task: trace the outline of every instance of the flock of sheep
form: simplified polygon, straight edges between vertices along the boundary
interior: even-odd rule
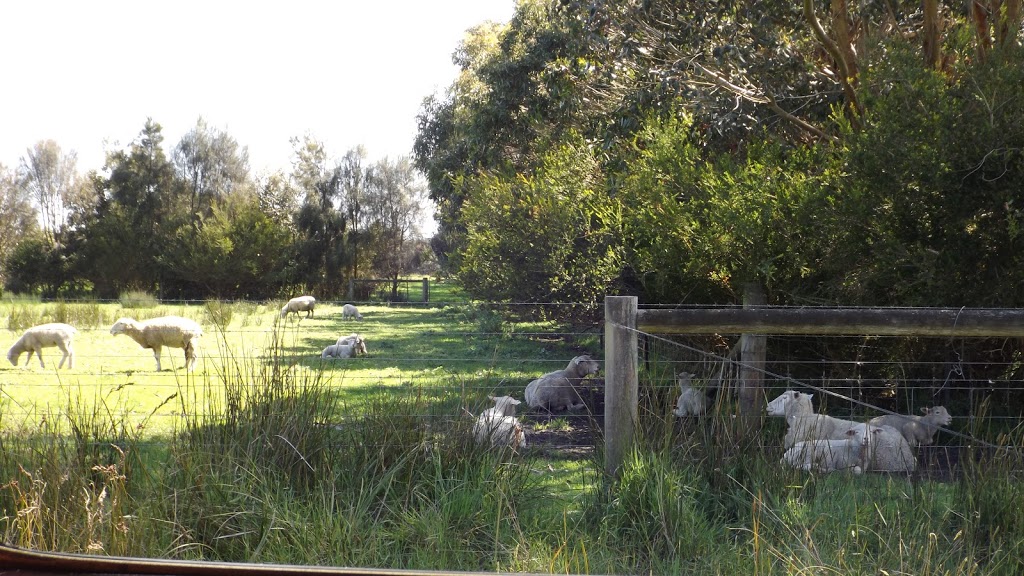
[[[198,345],[203,332],[201,326],[192,319],[171,315],[140,321],[125,317],[118,319],[109,330],[112,335],[124,334],[129,336],[145,349],[152,349],[155,358],[157,371],[161,370],[161,352],[163,347],[179,348],[184,351],[187,371],[193,371],[198,355]],[[49,323],[28,328],[8,351],[7,357],[11,364],[17,366],[20,356],[27,352],[26,366],[34,354],[38,356],[41,367],[45,368],[42,352],[43,348],[56,347],[63,353],[58,369],[63,368],[66,361],[69,369],[73,368],[74,356],[73,342],[78,332],[73,326],[63,323]],[[337,345],[329,346],[322,354],[322,358],[347,358],[366,353],[365,341],[356,333],[338,340]],[[291,313],[307,312],[307,317],[312,316],[315,305],[315,298],[311,296],[302,296],[291,299],[281,310],[281,318]],[[343,318],[363,319],[354,305],[346,304],[343,308]]]
[[[939,428],[949,425],[952,418],[944,407],[923,408],[921,416],[888,414],[861,423],[814,413],[811,394],[788,390],[767,404],[767,415],[785,418],[788,426],[781,463],[794,468],[825,473],[846,469],[856,474],[868,471],[913,472],[917,465],[914,449],[919,445],[930,444]],[[577,411],[587,406],[581,394],[585,379],[599,372],[599,363],[587,354],[573,358],[564,369],[553,371],[529,382],[524,391],[524,400],[530,408],[548,412]],[[139,322],[131,318],[119,318],[110,329],[111,335],[126,334],[146,349],[152,349],[159,372],[161,368],[160,354],[164,346],[184,349],[187,369],[191,371],[195,366],[202,329],[195,321],[177,316],[165,316]],[[527,447],[526,433],[516,414],[516,407],[522,403],[512,396],[488,397],[495,404],[476,417],[472,433],[478,442],[498,446]],[[65,323],[50,323],[28,328],[8,351],[7,359],[16,366],[22,353],[28,352],[27,365],[35,353],[43,369],[42,348],[58,347],[63,355],[58,368],[63,368],[65,362],[73,369],[75,328]],[[708,400],[705,392],[692,387],[692,373],[682,372],[676,376],[680,391],[673,414],[678,417],[701,416],[707,412]],[[367,354],[365,338],[354,332],[323,348],[321,359],[345,359]],[[301,296],[290,300],[281,310],[281,317],[302,312],[309,318],[313,315],[316,302],[313,296]],[[342,319],[363,319],[356,307],[347,303],[342,310]]]
[[[191,371],[194,367],[197,356],[198,342],[203,333],[201,327],[193,320],[177,316],[164,316],[140,322],[128,317],[118,319],[110,329],[111,335],[126,334],[146,349],[152,349],[156,360],[157,370],[161,370],[160,354],[164,346],[184,349],[187,369]],[[63,323],[50,323],[28,328],[8,351],[7,359],[16,366],[22,353],[28,352],[26,365],[30,362],[33,354],[37,355],[41,366],[45,368],[42,353],[43,348],[56,347],[63,353],[58,369],[67,361],[69,369],[73,367],[74,356],[73,341],[78,332],[73,326]]]

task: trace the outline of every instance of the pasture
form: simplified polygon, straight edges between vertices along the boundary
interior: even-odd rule
[[[281,302],[192,304],[50,303],[8,299],[0,303],[0,345],[10,346],[24,328],[45,322],[67,322],[79,327],[74,369],[55,370],[60,353],[46,348],[45,365],[0,366],[0,531],[6,542],[36,549],[148,557],[415,569],[601,573],[785,574],[790,573],[1019,574],[1024,543],[1024,495],[1014,467],[995,461],[965,468],[962,478],[944,482],[880,475],[810,475],[782,468],[764,445],[723,434],[729,414],[684,422],[671,417],[672,389],[646,385],[637,447],[617,481],[604,478],[599,417],[541,415],[520,409],[530,445],[522,451],[483,449],[471,439],[472,416],[488,406],[487,394],[521,396],[526,383],[583,352],[602,358],[598,324],[565,325],[544,318],[544,310],[517,310],[463,301],[433,306],[360,304],[363,321],[341,320],[341,302],[320,303],[311,318],[279,317]],[[191,317],[205,327],[196,371],[186,373],[181,349],[163,349],[164,370],[156,373],[153,355],[126,336],[110,336],[109,327],[119,317],[148,318],[168,314]],[[322,361],[319,351],[351,331],[365,336],[369,354],[355,359]],[[1006,444],[1021,443],[1016,429],[1005,436]],[[783,430],[768,426],[776,444]]]

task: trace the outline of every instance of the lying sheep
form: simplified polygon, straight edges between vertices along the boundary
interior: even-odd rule
[[[357,307],[351,304],[345,304],[342,309],[342,319],[354,319],[361,320],[363,319],[362,315],[358,311]]]
[[[896,415],[892,414],[875,417],[869,421],[872,425],[881,426],[890,426],[899,431],[912,447],[932,443],[938,428],[948,426],[953,418],[943,406],[937,406],[933,408],[922,407],[923,416],[911,415]]]
[[[842,440],[847,438],[847,431],[866,425],[864,424],[814,413],[811,401],[814,395],[787,390],[769,403],[767,407],[768,416],[785,416],[788,428],[784,441],[784,447],[789,450],[799,442],[813,440]],[[873,426],[869,455],[865,460],[868,465],[863,470],[899,472],[911,472],[916,469],[916,459],[910,446],[898,431],[888,426],[877,427]]]
[[[351,344],[355,342],[361,338],[359,334],[353,333],[346,336],[339,337],[336,343],[338,345],[342,345]]]
[[[814,413],[812,402],[813,395],[791,390],[787,390],[768,404],[766,409],[769,416],[784,416],[789,426],[784,441],[784,447],[788,449],[800,441],[819,439],[832,439],[841,440],[846,438],[846,432],[858,425],[859,423]]]
[[[869,470],[881,472],[895,472],[910,473],[916,470],[917,462],[913,449],[899,431],[889,426],[882,426],[878,427],[872,426],[873,433],[871,439],[869,465]]]
[[[125,334],[129,336],[143,347],[152,349],[156,360],[157,371],[161,370],[160,354],[163,346],[182,348],[185,354],[186,366],[189,371],[193,370],[196,362],[198,342],[203,333],[200,325],[193,320],[176,316],[166,316],[138,322],[131,318],[121,318],[109,329],[112,335]]]
[[[781,463],[800,470],[824,473],[847,470],[860,475],[869,465],[871,456],[869,447],[873,434],[871,428],[863,424],[847,431],[842,439],[815,439],[798,442],[784,453]]]
[[[282,307],[280,316],[284,318],[290,313],[295,313],[298,317],[300,312],[306,312],[307,319],[313,315],[316,301],[314,297],[306,295],[293,298],[287,302],[285,306]]]
[[[588,355],[581,355],[572,359],[564,369],[548,373],[530,382],[526,387],[524,396],[528,406],[547,410],[552,412],[563,410],[577,410],[586,406],[576,388],[586,376],[597,374],[600,365]]]
[[[677,380],[681,393],[677,399],[676,408],[672,411],[677,417],[696,416],[702,415],[706,413],[707,397],[703,391],[692,388],[692,380],[693,374],[688,372],[680,372],[677,376]]]
[[[62,357],[58,369],[62,367],[67,360],[69,369],[73,368],[74,353],[73,348],[73,340],[78,332],[74,327],[63,323],[49,323],[29,328],[23,334],[12,346],[9,350],[7,356],[12,365],[16,366],[20,356],[23,352],[28,352],[26,366],[30,362],[34,352],[38,356],[41,368],[45,368],[42,355],[42,349],[48,347],[57,347],[62,351]]]
[[[364,339],[357,336],[356,340],[343,344],[338,344],[327,346],[322,352],[321,359],[343,359],[352,358],[359,355],[367,355],[367,350]]]
[[[515,408],[521,402],[510,396],[504,396],[498,397],[488,396],[495,402],[495,406],[483,411],[479,416],[474,424],[473,433],[477,442],[481,444],[489,442],[491,446],[511,446],[515,448],[525,448],[527,444],[524,428],[515,415]]]

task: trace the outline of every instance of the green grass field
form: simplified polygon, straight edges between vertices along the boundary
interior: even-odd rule
[[[600,435],[591,438],[586,418],[552,418],[521,412],[532,445],[522,453],[478,447],[471,438],[471,416],[487,406],[488,393],[519,396],[528,381],[586,351],[602,357],[597,326],[565,326],[538,315],[463,301],[451,290],[439,305],[360,305],[364,321],[342,321],[339,303],[321,303],[312,318],[279,318],[280,302],[185,305],[0,301],[0,344],[10,346],[27,326],[60,320],[79,327],[74,368],[57,370],[59,351],[46,349],[46,369],[33,362],[0,366],[0,531],[6,542],[37,549],[132,556],[391,568],[582,573],[792,574],[801,573],[1018,574],[1024,549],[1024,498],[1014,458],[996,458],[965,469],[962,480],[944,483],[878,475],[809,475],[781,468],[763,446],[779,442],[733,436],[728,415],[695,423],[666,418],[662,408],[672,391],[644,390],[659,407],[642,406],[637,447],[616,482],[604,477]],[[164,371],[156,372],[153,355],[126,336],[110,336],[109,327],[120,316],[147,318],[167,313],[195,318],[206,330],[196,371],[186,373],[181,349],[163,350]],[[352,331],[367,338],[369,356],[322,362],[319,350]],[[545,437],[571,439],[571,447],[540,440]],[[1004,442],[1020,445],[1020,434],[1010,433]]]

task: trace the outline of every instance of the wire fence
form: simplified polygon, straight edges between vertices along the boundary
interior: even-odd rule
[[[337,315],[321,312],[313,318],[329,327],[326,331],[306,330],[298,319],[279,325],[274,303],[267,304],[265,313],[222,329],[209,326],[196,373],[185,373],[180,349],[163,349],[164,370],[156,373],[153,355],[125,337],[108,338],[108,327],[83,326],[84,340],[103,340],[104,344],[77,350],[74,370],[56,370],[60,354],[47,348],[45,371],[33,358],[31,368],[5,366],[0,372],[0,398],[6,423],[45,415],[72,392],[86,398],[108,398],[128,420],[147,420],[156,429],[169,429],[182,412],[181,403],[204,387],[217,387],[228,369],[251,375],[275,362],[322,377],[355,407],[366,394],[399,391],[432,399],[437,405],[417,404],[423,418],[458,417],[465,411],[475,414],[487,407],[487,395],[509,394],[522,400],[526,384],[542,374],[563,368],[574,355],[585,353],[603,359],[602,322],[594,316],[595,304],[471,304],[464,302],[430,302],[374,308],[379,303],[368,304],[367,321],[342,323]],[[788,388],[814,394],[816,412],[861,422],[885,413],[919,414],[922,407],[945,406],[954,421],[937,435],[934,444],[920,448],[920,461],[927,467],[954,468],[961,447],[999,444],[1001,437],[1019,426],[1024,406],[1024,369],[1020,339],[899,336],[813,336],[767,335],[767,361],[763,369],[765,402]],[[678,395],[677,373],[692,372],[694,386],[704,391],[723,417],[735,413],[734,395],[739,380],[738,334],[662,335],[640,332],[641,418],[657,418],[685,427],[671,414]],[[319,350],[350,330],[366,336],[369,355],[342,361],[321,360]],[[603,404],[597,378],[585,414],[558,415],[580,426],[600,427]],[[547,433],[552,416],[537,410],[520,410],[529,435]],[[786,423],[768,417],[762,430],[766,445],[779,450]],[[390,326],[389,315],[414,309],[427,311],[430,317],[423,322]],[[592,435],[565,434],[565,442],[591,442]],[[575,317],[571,324],[557,321],[567,315]],[[322,302],[324,309],[346,302]]]

